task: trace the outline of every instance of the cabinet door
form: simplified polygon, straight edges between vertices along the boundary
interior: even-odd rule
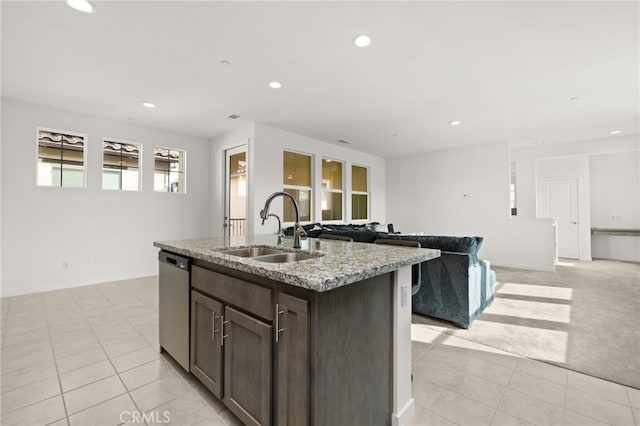
[[[277,355],[276,376],[277,387],[276,396],[276,421],[278,426],[288,426],[309,425],[309,405],[310,394],[309,371],[309,338],[308,301],[303,300],[286,294],[279,294],[276,315],[278,319],[276,323],[276,351]]]
[[[224,349],[225,353],[224,380],[224,394],[223,403],[246,425],[270,425],[272,413],[272,339],[271,326],[229,307],[225,307],[224,323]]]
[[[222,325],[223,305],[216,301],[195,291],[192,291],[191,326],[191,359],[190,363],[191,371],[215,396],[222,398],[222,340],[221,333]]]

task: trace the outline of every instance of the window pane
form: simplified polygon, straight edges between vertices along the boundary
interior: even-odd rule
[[[139,182],[140,152],[140,145],[136,144],[116,142],[104,140],[103,143],[103,189],[112,189],[138,191],[140,188]],[[117,176],[117,182],[114,176]]]
[[[169,163],[168,158],[169,154],[169,150],[166,149],[156,148],[154,150],[154,169],[158,171],[169,171]]]
[[[342,189],[342,162],[338,161],[323,159],[322,162],[322,189]]]
[[[157,171],[157,169],[154,173],[154,191],[167,192],[169,191],[169,175],[168,171]]]
[[[368,219],[368,195],[358,194],[352,194],[352,220]]]
[[[311,156],[284,151],[283,156],[283,182],[285,185],[304,186],[311,187]]]
[[[45,186],[84,187],[84,148],[85,142],[84,137],[59,133],[51,132],[44,130],[39,130],[38,135],[38,147],[37,184]]]
[[[156,147],[154,150],[154,190],[164,192],[179,192],[184,193],[186,189],[186,181],[185,166],[186,152],[183,150],[160,148]]]
[[[300,190],[285,188],[284,191],[292,195],[297,202],[300,216],[299,219],[302,222],[311,220],[311,190]],[[283,208],[284,216],[283,220],[286,222],[295,222],[295,214],[293,206],[290,200],[283,200]]]
[[[367,192],[367,168],[353,165],[352,168],[352,190],[354,191]]]
[[[76,187],[80,188],[84,186],[84,171],[82,167],[67,165],[63,165],[62,170],[62,187]]]
[[[120,170],[117,170],[105,168],[103,170],[103,189],[114,190],[119,190],[121,187],[120,181],[121,177],[121,173]]]
[[[184,192],[183,174],[181,172],[171,171],[169,173],[169,192]]]
[[[322,220],[342,220],[342,193],[322,191],[322,204],[321,208],[322,212]]]
[[[126,169],[122,169],[121,174],[121,189],[131,191],[139,191],[139,169],[131,168]]]

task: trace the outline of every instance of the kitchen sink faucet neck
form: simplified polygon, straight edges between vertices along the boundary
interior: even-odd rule
[[[265,202],[264,208],[260,212],[260,216],[262,220],[262,226],[270,215],[269,212],[270,205],[273,199],[279,196],[289,199],[292,204],[294,208],[295,218],[294,230],[293,234],[294,238],[293,248],[301,248],[301,237],[306,235],[306,233],[300,224],[299,217],[299,210],[298,205],[294,197],[290,194],[286,192],[280,191],[274,193],[270,195]]]

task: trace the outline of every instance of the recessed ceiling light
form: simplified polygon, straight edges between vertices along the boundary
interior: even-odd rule
[[[150,108],[154,108],[155,106],[155,104],[148,102],[144,102],[141,104],[145,107]]]
[[[278,81],[272,81],[268,83],[268,86],[275,89],[278,89],[282,87],[282,83]]]
[[[619,134],[623,131],[619,130],[614,130],[609,132],[611,133],[609,134]]]
[[[570,101],[574,101],[579,100],[579,97],[575,96],[577,97],[573,97],[569,98]]]
[[[363,34],[355,37],[353,43],[358,47],[366,47],[370,45],[372,40],[370,36]]]
[[[461,121],[455,120],[448,123],[451,124],[449,125],[456,127],[454,126],[459,126],[461,123]]]
[[[231,65],[231,62],[227,60],[221,60],[220,63],[221,64],[226,66]]]
[[[87,0],[66,0],[67,5],[76,10],[87,13],[94,13],[95,9],[93,5]]]
[[[341,139],[336,142],[340,143],[345,144],[349,144],[352,143],[348,141],[343,139]]]
[[[240,116],[236,114],[230,114],[226,117],[229,119],[233,119],[234,120],[239,118]]]

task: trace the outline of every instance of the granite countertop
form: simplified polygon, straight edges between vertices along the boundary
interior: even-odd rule
[[[287,263],[268,263],[250,258],[246,258],[220,253],[222,249],[250,246],[276,246],[276,235],[254,235],[256,236],[221,238],[205,238],[170,241],[154,242],[155,246],[167,251],[256,275],[319,292],[326,291],[396,270],[400,268],[432,259],[440,256],[440,250],[432,249],[421,249],[364,243],[321,240],[321,250],[314,249],[317,239],[309,238],[302,241],[302,250],[323,255],[311,259]],[[293,252],[293,238],[284,238],[282,248]]]

